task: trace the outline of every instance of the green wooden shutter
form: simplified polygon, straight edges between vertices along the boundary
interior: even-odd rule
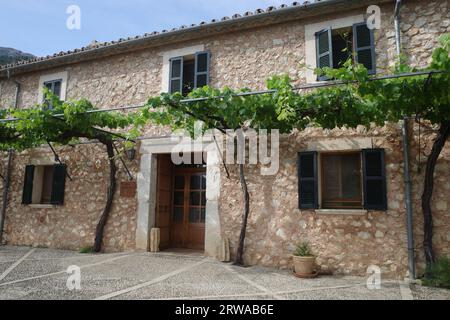
[[[299,209],[318,209],[318,181],[317,158],[317,152],[302,152],[298,154],[298,171],[299,205]]]
[[[27,165],[25,169],[25,174],[23,190],[22,199],[22,204],[26,204],[27,205],[32,203],[33,179],[34,181],[34,170],[35,166],[33,165]]]
[[[56,205],[63,205],[64,203],[65,184],[66,172],[66,165],[63,164],[53,165],[53,178],[51,198],[51,204]]]
[[[366,149],[362,151],[363,161],[363,175],[364,197],[364,208],[368,210],[387,210],[387,198],[386,181],[385,158],[385,153],[384,149]]]
[[[169,86],[169,92],[172,93],[178,92],[182,92],[183,78],[183,73],[184,61],[183,57],[176,57],[178,58],[174,58],[170,59]]]
[[[354,24],[353,27],[353,38],[355,53],[356,62],[364,65],[368,70],[370,74],[376,74],[376,58],[375,53],[374,34],[373,30],[370,30],[365,22],[362,23]]]
[[[316,33],[316,50],[317,64],[317,68],[321,68],[328,67],[333,68],[333,60],[332,37],[332,28],[330,27]],[[326,80],[329,79],[325,76],[319,76],[317,80]]]
[[[196,88],[200,88],[209,84],[209,73],[210,57],[210,53],[206,51],[207,52],[200,52],[196,53],[195,58],[195,72],[194,87]]]

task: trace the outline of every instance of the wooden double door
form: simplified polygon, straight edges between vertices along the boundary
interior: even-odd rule
[[[156,215],[156,226],[160,228],[161,236],[160,249],[175,248],[182,248],[200,250],[204,250],[205,232],[206,194],[206,168],[182,167],[174,166],[170,160],[170,156],[160,156],[158,159],[158,184]]]

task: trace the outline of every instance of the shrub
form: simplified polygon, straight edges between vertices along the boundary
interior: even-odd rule
[[[308,242],[303,242],[297,246],[296,250],[294,253],[295,256],[308,257],[313,256],[313,255]]]
[[[423,284],[427,286],[439,287],[446,288],[450,289],[450,259],[446,257],[439,259],[426,270],[425,276],[423,280]]]

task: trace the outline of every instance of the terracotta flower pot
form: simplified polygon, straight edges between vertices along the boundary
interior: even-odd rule
[[[315,261],[316,258],[313,256],[293,256],[293,258],[295,273],[300,274],[312,274],[314,273],[316,268]]]

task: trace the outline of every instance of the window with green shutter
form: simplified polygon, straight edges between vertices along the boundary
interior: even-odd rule
[[[323,68],[328,67],[336,69],[342,67],[345,62],[350,58],[356,63],[361,63],[367,68],[370,74],[376,74],[376,61],[374,39],[374,35],[373,30],[368,29],[367,24],[363,22],[348,27],[333,29],[330,27],[316,33],[316,56],[317,60],[316,64],[318,68]],[[319,76],[317,80],[330,80],[323,76]]]
[[[387,194],[384,149],[366,149],[359,151],[308,152],[299,152],[298,157],[298,185],[299,205],[300,209],[359,209],[387,211]]]
[[[181,92],[185,96],[191,92],[194,88],[200,88],[209,84],[210,53],[206,51],[202,52],[198,52],[194,54],[181,57],[173,58],[170,61],[169,93]]]
[[[299,208],[304,209],[314,209],[318,208],[318,181],[317,158],[317,152],[302,152],[298,154],[298,178],[299,200]]]
[[[317,68],[323,68],[328,67],[333,68],[333,58],[332,35],[332,31],[331,27],[326,29],[325,29],[316,33],[316,39],[317,61]],[[327,80],[326,76],[319,76],[318,80]]]
[[[353,25],[353,38],[355,54],[355,62],[362,64],[367,68],[370,74],[375,74],[376,69],[375,50],[374,39],[374,35],[373,31],[368,28],[366,23],[361,23]]]
[[[55,165],[36,165],[38,166],[30,165],[26,166],[22,198],[22,204],[28,205],[33,204],[41,204],[64,205],[65,182],[66,172],[67,169],[65,164],[59,164]]]
[[[176,58],[172,58],[170,61],[170,70],[169,89],[169,93],[182,92],[183,78],[184,57],[178,57]]]

